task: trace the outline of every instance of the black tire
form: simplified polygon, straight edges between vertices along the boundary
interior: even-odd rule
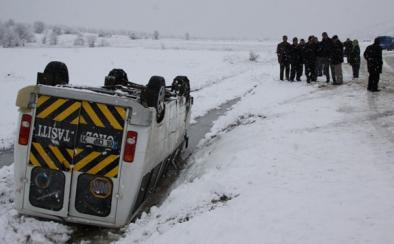
[[[49,63],[46,66],[43,73],[38,73],[37,82],[37,84],[41,84],[53,86],[60,85],[68,84],[69,82],[68,68],[67,67],[64,63],[57,61],[53,61]]]
[[[172,91],[174,91],[177,95],[182,96],[189,97],[190,95],[190,82],[187,76],[178,76],[174,78],[172,85]]]
[[[148,107],[154,107],[156,110],[156,118],[159,123],[163,120],[165,113],[165,101],[164,103],[165,95],[165,80],[163,77],[159,76],[152,76],[149,81],[146,87],[145,94],[145,99]]]
[[[109,72],[108,76],[106,76],[104,84],[105,87],[111,87],[119,85],[126,86],[127,86],[128,82],[128,80],[127,73],[122,69],[113,69]]]

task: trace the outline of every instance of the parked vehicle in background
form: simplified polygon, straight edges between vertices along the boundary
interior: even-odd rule
[[[126,73],[120,69],[113,69],[106,78],[103,87],[77,87],[68,85],[68,69],[62,62],[50,62],[44,72],[38,74],[37,85],[26,87],[19,91],[16,104],[19,108],[19,130],[15,145],[15,182],[16,186],[15,203],[16,208],[20,213],[62,221],[117,228],[128,224],[134,217],[151,190],[155,189],[160,179],[174,160],[188,144],[188,132],[192,101],[189,81],[186,76],[177,76],[171,86],[166,87],[164,77],[152,76],[147,85],[139,85],[128,81]]]
[[[379,40],[380,46],[381,46],[383,50],[387,50],[389,51],[394,50],[394,37],[390,36],[380,36],[376,38],[380,39]]]

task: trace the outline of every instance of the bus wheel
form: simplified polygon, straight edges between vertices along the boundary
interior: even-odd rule
[[[172,91],[174,91],[177,95],[182,96],[189,97],[190,95],[190,82],[187,76],[178,76],[174,78],[172,85]]]
[[[37,84],[49,85],[54,86],[59,85],[68,84],[69,80],[68,71],[67,67],[64,63],[57,61],[53,61],[49,63],[48,63],[43,73],[38,73],[37,82]]]
[[[165,113],[165,81],[163,77],[159,76],[152,76],[149,81],[146,87],[145,96],[146,102],[149,108],[150,107],[154,107],[156,110],[156,118],[159,123],[163,120]]]

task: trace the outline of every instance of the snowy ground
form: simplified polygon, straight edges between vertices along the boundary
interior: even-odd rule
[[[56,59],[65,61],[69,67],[72,84],[101,85],[105,74],[113,67],[123,67],[128,71],[130,80],[146,82],[150,75],[161,74],[169,80],[180,73],[188,75],[191,79],[195,105],[192,110],[195,118],[233,98],[242,98],[226,114],[217,120],[211,131],[200,144],[167,198],[161,206],[153,207],[136,222],[126,228],[126,234],[120,239],[121,243],[390,243],[394,238],[391,228],[394,224],[394,145],[393,74],[389,70],[392,66],[386,66],[382,84],[383,91],[377,94],[366,93],[364,77],[356,81],[350,81],[349,68],[345,67],[345,84],[341,86],[326,86],[324,82],[308,85],[304,82],[293,83],[277,81],[278,69],[271,44],[234,43],[231,49],[219,50],[216,42],[201,44],[198,49],[195,42],[189,49],[186,42],[178,43],[178,49],[161,49],[146,44],[144,48],[57,49],[0,49],[0,78],[7,84],[0,94],[1,103],[5,105],[4,112],[15,117],[2,117],[0,128],[0,138],[5,138],[4,145],[13,137],[12,130],[15,123],[16,112],[13,106],[14,94],[18,88],[35,80],[35,72],[42,69],[49,60]],[[10,167],[3,167],[0,171],[0,226],[0,238],[11,243],[17,241],[63,241],[71,230],[66,226],[19,216],[12,210],[12,178]],[[260,56],[259,63],[248,62],[248,50],[252,45]]]

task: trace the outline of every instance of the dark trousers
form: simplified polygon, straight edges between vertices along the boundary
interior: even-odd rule
[[[357,78],[359,77],[360,63],[352,63],[351,66],[352,66],[353,74],[353,78]]]
[[[333,82],[334,84],[336,81],[335,66],[334,64],[331,64],[329,65],[331,70],[331,74]]]
[[[315,68],[316,68],[315,72],[316,76],[322,76],[322,70],[323,68],[322,59],[321,57],[317,57],[316,62]]]
[[[317,80],[316,71],[316,67],[315,63],[309,63],[305,64],[305,74],[307,78],[307,82],[309,83],[311,81],[315,81]]]
[[[380,77],[380,73],[376,71],[372,71],[374,72],[370,72],[369,75],[368,88],[366,88],[370,91],[377,91],[378,89],[378,85]]]
[[[289,80],[290,66],[290,64],[288,63],[280,63],[280,80],[284,80],[283,79],[284,74],[285,72],[286,80]]]
[[[330,82],[330,69],[329,58],[325,57],[322,57],[321,59],[321,63],[323,71],[323,73],[326,77],[326,81],[329,82]]]
[[[300,81],[301,75],[302,77],[303,69],[303,64],[301,63],[291,63],[291,68],[290,81],[294,81],[294,79],[295,77],[297,81]]]

